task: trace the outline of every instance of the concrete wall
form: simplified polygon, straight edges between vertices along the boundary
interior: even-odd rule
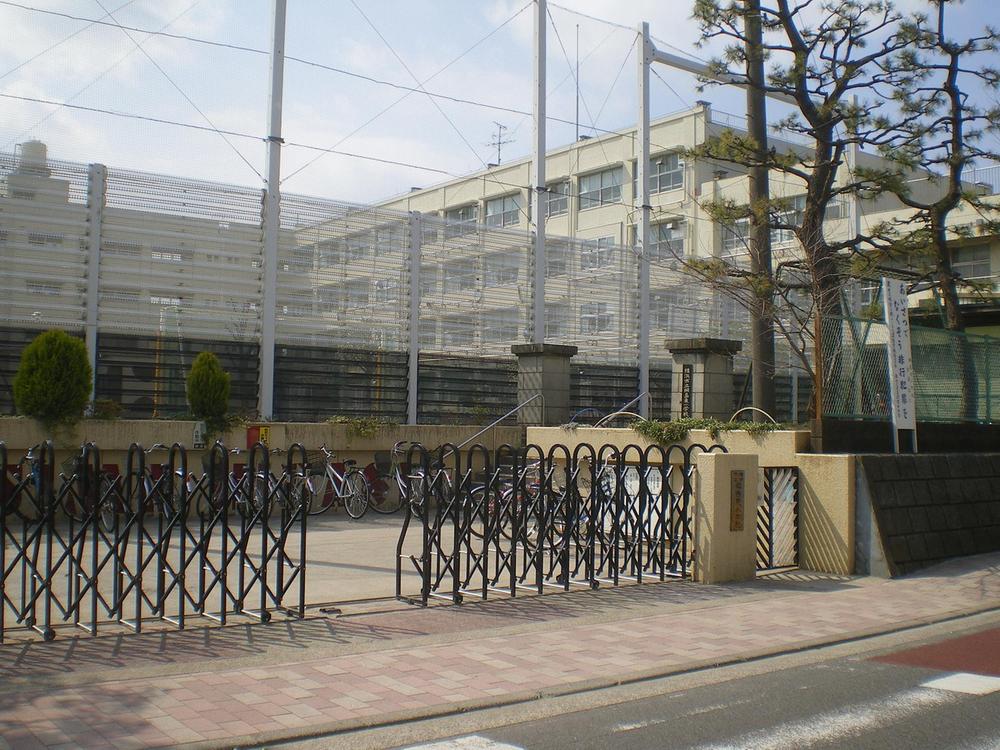
[[[30,447],[52,436],[58,463],[77,453],[82,443],[92,441],[101,449],[101,463],[124,466],[128,447],[133,441],[146,448],[156,443],[192,445],[196,422],[173,420],[83,420],[70,430],[62,430],[55,437],[46,432],[33,420],[22,418],[0,418],[0,439],[7,447],[9,464],[17,461]],[[416,441],[429,448],[435,448],[445,443],[460,443],[480,430],[481,426],[393,426],[380,429],[371,437],[352,435],[349,426],[323,423],[271,423],[266,425],[270,433],[268,443],[269,447],[286,449],[297,441],[311,451],[323,445],[336,452],[338,459],[355,459],[363,466],[372,461],[375,451],[390,450],[396,441]],[[496,427],[476,440],[493,450],[504,442],[519,446],[523,441],[523,429],[518,427]],[[230,448],[247,448],[247,427],[243,426],[219,437]],[[202,450],[188,450],[189,467],[200,473]],[[166,452],[160,451],[149,456],[148,462],[166,462]],[[245,453],[231,459],[232,463],[245,463],[247,458]]]
[[[851,455],[799,454],[796,459],[799,470],[799,548],[800,567],[804,569],[846,575],[855,573],[855,457]]]

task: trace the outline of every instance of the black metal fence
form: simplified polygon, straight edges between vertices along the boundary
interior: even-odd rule
[[[408,477],[401,481],[406,513],[397,548],[396,597],[404,601],[426,605],[432,596],[461,604],[465,596],[487,599],[492,591],[514,596],[525,589],[541,595],[544,591],[688,577],[693,557],[691,513],[694,496],[695,454],[726,450],[720,446],[625,447],[580,445],[573,450],[559,445],[546,452],[534,445],[519,450],[503,445],[494,452],[479,444],[463,455],[447,444],[432,452],[415,445],[407,455]],[[422,590],[415,597],[403,594],[403,570],[411,565],[420,577]],[[420,556],[402,554],[408,534],[420,534]]]
[[[33,629],[47,641],[55,637],[57,625],[72,625],[96,635],[100,626],[124,626],[139,633],[147,621],[183,629],[192,615],[223,623],[234,614],[268,622],[276,609],[298,617],[304,616],[306,561],[306,453],[299,444],[288,450],[283,466],[271,468],[271,454],[262,443],[252,447],[245,472],[230,471],[228,451],[220,442],[213,446],[198,474],[190,470],[184,447],[173,445],[164,464],[148,465],[143,447],[131,445],[123,474],[104,470],[98,446],[87,443],[74,459],[57,468],[52,442],[43,443],[15,464],[10,464],[6,447],[0,442],[0,464],[5,472],[0,487],[0,636],[18,626]]]

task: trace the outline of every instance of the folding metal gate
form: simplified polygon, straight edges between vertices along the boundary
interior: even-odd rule
[[[298,445],[289,450],[285,465],[271,472],[268,449],[259,443],[249,453],[249,469],[238,477],[229,468],[229,452],[217,442],[200,477],[189,471],[184,447],[175,444],[157,472],[146,466],[146,451],[134,444],[130,447],[124,473],[115,476],[103,469],[98,446],[87,444],[67,472],[56,473],[52,442],[45,442],[15,464],[9,464],[6,447],[0,442],[0,464],[4,472],[0,495],[0,643],[6,631],[18,625],[37,631],[45,640],[53,639],[60,624],[75,626],[93,634],[106,625],[124,626],[139,633],[148,620],[183,629],[192,614],[223,623],[234,614],[267,622],[276,608],[298,617],[304,616],[306,559],[305,451]]]
[[[693,553],[690,511],[693,500],[694,454],[725,450],[720,446],[618,447],[580,444],[572,452],[564,446],[555,446],[545,454],[537,445],[517,450],[505,445],[493,452],[478,444],[464,458],[448,444],[431,453],[416,445],[407,455],[408,474],[401,487],[407,511],[397,547],[396,596],[404,601],[426,604],[433,596],[460,603],[469,595],[486,600],[494,591],[513,596],[525,589],[539,594],[553,590],[687,577]],[[421,590],[417,596],[405,595],[401,588],[404,567],[411,565],[421,578]],[[413,525],[420,536],[421,555],[403,555],[404,545]]]

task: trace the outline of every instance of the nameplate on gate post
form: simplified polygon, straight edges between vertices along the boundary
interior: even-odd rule
[[[730,531],[735,532],[740,532],[744,530],[745,490],[745,471],[741,470],[731,470],[731,500]]]

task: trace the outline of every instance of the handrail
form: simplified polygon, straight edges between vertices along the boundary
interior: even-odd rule
[[[616,415],[628,409],[628,407],[634,404],[644,397],[650,394],[647,390],[626,403],[598,419],[594,426],[596,426],[612,415]],[[585,412],[590,411],[600,413],[595,407],[586,407],[578,411],[571,417],[569,424],[574,424],[576,417]]]
[[[599,427],[605,422],[621,416],[629,416],[634,417],[640,420],[645,420],[642,416],[633,412],[622,410],[614,412],[607,415],[595,423],[594,427]]]
[[[505,419],[514,414],[527,405],[537,399],[542,399],[542,405],[543,423],[544,421],[544,395],[540,393],[534,395],[505,414],[481,430],[457,445],[454,448],[448,455],[460,449],[497,425]]]
[[[617,409],[613,413],[624,412],[631,406],[639,401],[643,398],[649,395],[649,391],[645,391],[630,401],[624,404]],[[601,419],[598,421],[602,421],[607,418],[610,414]]]
[[[730,417],[729,422],[733,422],[736,416],[744,411],[750,411],[757,412],[764,415],[766,417],[774,424],[779,424],[772,416],[762,409],[750,406],[746,406],[739,409]]]

